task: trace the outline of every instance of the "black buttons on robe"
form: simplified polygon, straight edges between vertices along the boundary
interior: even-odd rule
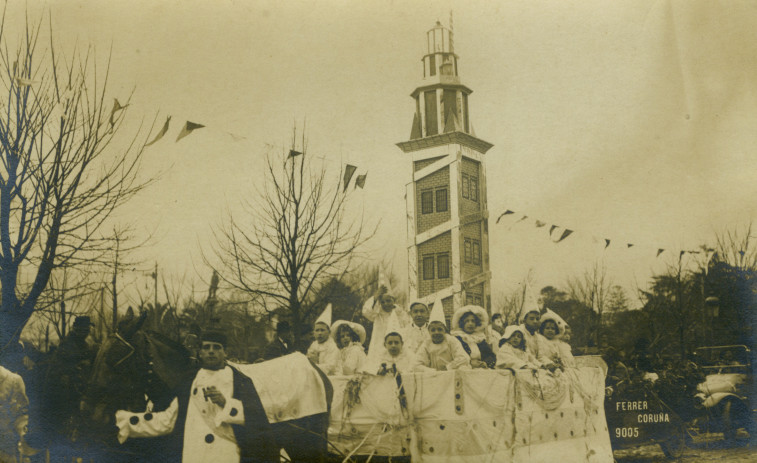
[[[137,416],[132,416],[129,421],[131,423],[129,424],[136,425],[139,421],[139,417]]]
[[[205,437],[205,442],[209,444],[213,442],[214,442],[215,438],[213,434],[207,434]]]
[[[145,421],[149,421],[152,420],[153,416],[153,414],[151,413],[146,413],[144,416]]]
[[[229,413],[230,416],[233,417],[237,416],[238,412],[239,411],[235,408],[231,408],[231,409]]]

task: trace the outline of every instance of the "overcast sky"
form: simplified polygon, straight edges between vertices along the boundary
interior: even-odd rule
[[[494,295],[510,289],[531,270],[537,286],[563,284],[566,278],[602,259],[615,279],[627,288],[643,283],[684,250],[712,240],[716,232],[748,223],[757,211],[757,91],[757,1],[530,1],[202,1],[70,1],[29,2],[29,10],[38,16],[44,4],[51,12],[54,31],[61,46],[94,44],[101,59],[112,45],[111,93],[123,100],[135,89],[127,117],[134,121],[172,116],[172,126],[165,138],[147,149],[144,171],[163,173],[158,182],[117,215],[118,221],[137,224],[141,233],[154,232],[153,245],[141,256],[173,275],[205,273],[199,249],[209,249],[212,227],[254,193],[266,149],[285,150],[293,124],[306,120],[310,152],[336,172],[345,161],[368,173],[366,189],[353,192],[353,209],[364,209],[369,220],[382,220],[372,256],[393,262],[395,272],[406,277],[404,184],[409,180],[410,161],[394,144],[408,139],[415,105],[409,95],[421,82],[425,35],[438,19],[447,26],[452,9],[461,81],[473,90],[470,102],[471,119],[479,137],[495,145],[486,155]],[[546,228],[534,228],[534,218],[576,231],[559,245],[550,241]],[[178,131],[186,119],[208,126],[175,143]],[[13,2],[8,18],[23,12],[24,2]],[[6,33],[19,33],[21,22],[9,19]],[[496,224],[494,219],[507,209],[517,211]],[[149,279],[139,276],[134,284],[146,285]],[[656,258],[657,248],[669,250]],[[613,240],[605,251],[604,238]]]

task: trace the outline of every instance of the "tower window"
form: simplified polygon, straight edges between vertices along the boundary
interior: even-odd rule
[[[440,279],[449,278],[450,274],[449,261],[449,254],[445,253],[437,254],[437,277]]]
[[[434,255],[428,255],[423,257],[423,280],[434,280]]]
[[[478,202],[478,178],[475,176],[470,176],[470,200]]]
[[[421,210],[422,214],[429,214],[434,212],[433,201],[433,191],[428,190],[421,193]]]
[[[466,199],[470,198],[469,197],[469,192],[470,178],[467,174],[463,173],[462,176],[462,197]]]
[[[471,240],[469,239],[464,239],[464,262],[466,263],[470,263],[472,262],[471,251],[472,253],[471,246]]]
[[[472,248],[472,261],[473,265],[481,265],[481,251],[480,242],[477,240],[471,240]]]
[[[431,54],[429,58],[430,68],[430,76],[435,76],[436,74],[436,64],[435,55]]]
[[[447,188],[440,188],[435,191],[436,195],[436,212],[446,212],[448,209],[448,203]]]

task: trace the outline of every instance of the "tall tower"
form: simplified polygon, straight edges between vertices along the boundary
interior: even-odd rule
[[[480,305],[491,311],[488,233],[488,217],[484,155],[493,145],[476,137],[469,118],[469,95],[473,92],[460,82],[458,74],[458,57],[454,52],[453,32],[438,22],[427,34],[427,53],[423,58],[423,82],[410,94],[415,101],[415,112],[409,141],[396,144],[403,152],[409,154],[412,165],[412,179],[406,190],[408,257],[410,299],[423,299],[429,304],[441,296],[448,321],[455,309],[467,304]]]

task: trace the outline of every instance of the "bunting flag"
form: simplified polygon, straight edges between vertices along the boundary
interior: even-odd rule
[[[366,174],[358,175],[355,182],[355,186],[354,188],[360,187],[362,190],[364,187],[367,176],[367,172]]]
[[[537,228],[541,228],[545,226],[546,224],[546,222],[543,222],[539,220],[536,220],[535,223],[535,225]]]
[[[347,164],[345,167],[344,175],[343,179],[344,183],[343,188],[343,193],[347,188],[352,177],[357,169],[357,167],[353,165]]]
[[[190,121],[186,121],[184,126],[178,136],[176,142],[185,137],[195,130],[205,127],[204,125],[196,123]]]
[[[163,127],[153,140],[146,144],[145,147],[151,146],[153,144],[160,140],[167,132],[169,128],[171,117],[172,116],[168,115]]]
[[[558,225],[553,225],[555,224],[551,225],[549,233],[550,237],[551,236],[553,231],[557,228],[558,228]]]
[[[232,139],[234,142],[238,142],[246,139],[247,138],[239,135],[237,135],[231,132],[226,132]]]
[[[519,222],[523,221],[529,217],[526,215],[525,214],[522,218],[515,222],[515,223],[519,223]]]
[[[661,254],[666,250],[662,248],[658,248],[656,256],[657,257],[661,256],[659,255]]]
[[[562,241],[567,238],[567,237],[573,233],[573,231],[569,229],[565,229],[561,235],[561,237],[555,242],[558,243]]]
[[[290,149],[289,153],[289,157],[295,157],[299,155],[301,155],[304,153],[294,150],[295,149]]]
[[[122,110],[129,106],[129,104],[123,105],[120,104],[118,100],[114,98],[114,104],[110,114],[109,122],[112,127],[115,124],[114,117],[117,112]]]
[[[635,245],[631,243],[627,243],[627,248],[630,248],[634,246]]]
[[[498,217],[496,223],[499,223],[502,217],[506,216],[507,215],[514,214],[514,211],[508,210],[505,211],[505,212]]]
[[[611,240],[609,239],[604,239],[605,241],[605,249],[610,246]]]

